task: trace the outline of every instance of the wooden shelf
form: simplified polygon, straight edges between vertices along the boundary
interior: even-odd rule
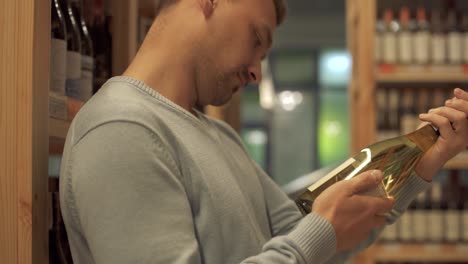
[[[382,83],[386,82],[389,83],[414,83],[418,82],[422,83],[439,82],[468,82],[468,75],[459,73],[422,73],[400,72],[393,73],[376,73],[376,81]]]
[[[50,118],[49,116],[49,137],[54,137],[58,138],[65,139],[70,125],[70,121],[56,119],[54,118]]]
[[[452,159],[447,162],[444,166],[445,169],[468,169],[468,150],[465,150],[465,151],[461,153]]]
[[[442,263],[451,262],[468,262],[468,244],[463,245],[459,244],[455,245],[445,244],[377,244],[371,248],[374,261],[396,261],[394,262],[402,261],[406,262],[411,261],[444,262]]]

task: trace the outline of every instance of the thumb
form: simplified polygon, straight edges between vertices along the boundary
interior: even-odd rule
[[[360,174],[350,180],[351,182],[352,194],[357,194],[370,191],[378,187],[381,182],[383,178],[383,174],[381,171],[377,170],[372,170]]]

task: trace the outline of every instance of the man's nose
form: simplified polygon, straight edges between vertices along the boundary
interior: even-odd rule
[[[249,76],[248,82],[251,83],[259,84],[260,83],[262,78],[261,63],[259,62],[254,65],[248,68],[248,72]]]

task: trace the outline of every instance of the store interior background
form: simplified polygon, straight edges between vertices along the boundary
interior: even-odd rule
[[[330,168],[337,165],[353,154],[350,147],[351,142],[348,87],[351,76],[351,58],[346,45],[346,1],[340,0],[319,1],[296,0],[288,2],[288,18],[276,31],[273,47],[267,61],[264,65],[264,80],[260,86],[252,85],[243,90],[241,102],[241,135],[247,148],[251,155],[279,185],[285,187],[289,191],[288,184],[299,178],[305,178],[313,172],[326,167]],[[379,6],[393,7],[398,20],[400,6],[411,1],[396,0],[394,1],[378,1]],[[412,1],[410,9],[422,4],[429,9],[437,5],[442,6],[443,1],[434,0],[430,1]],[[468,1],[456,1],[457,9],[461,11],[468,9]],[[447,170],[442,170],[437,177],[437,181],[446,182]],[[467,170],[462,170],[459,177],[467,182]]]
[[[288,2],[289,11],[287,20],[278,29],[275,35],[273,47],[267,63],[264,63],[264,80],[260,86],[249,86],[243,92],[241,103],[241,135],[249,151],[254,158],[271,176],[279,185],[283,186],[300,177],[320,168],[334,164],[345,159],[349,154],[350,135],[349,131],[347,85],[350,75],[351,64],[350,57],[346,51],[345,0],[319,1],[296,0]]]

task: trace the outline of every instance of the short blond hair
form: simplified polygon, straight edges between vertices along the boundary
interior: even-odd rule
[[[279,25],[285,20],[287,12],[287,9],[286,0],[273,0],[275,7],[276,15],[277,25]],[[178,1],[176,0],[155,0],[156,9],[156,16],[162,10],[167,7],[176,2]]]

